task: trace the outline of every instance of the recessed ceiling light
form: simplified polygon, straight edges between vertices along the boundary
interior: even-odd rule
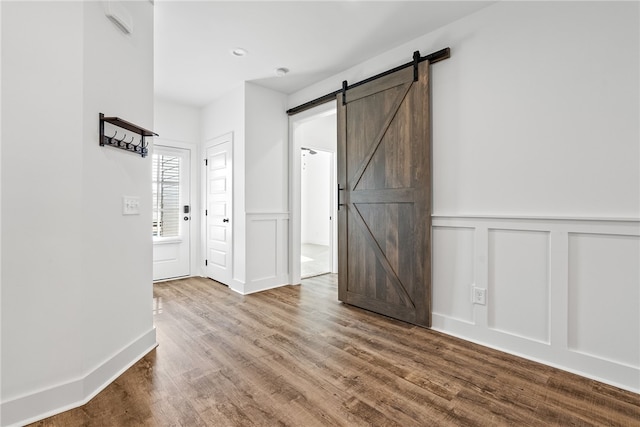
[[[278,68],[274,71],[276,76],[281,77],[285,75],[290,71],[288,68],[282,67],[280,68]]]
[[[245,49],[241,48],[234,48],[231,52],[231,54],[238,57],[242,57],[247,55],[247,51]]]

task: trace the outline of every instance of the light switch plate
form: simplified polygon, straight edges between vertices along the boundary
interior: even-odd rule
[[[140,208],[140,198],[137,196],[122,196],[122,215],[139,215],[140,213],[139,206]]]

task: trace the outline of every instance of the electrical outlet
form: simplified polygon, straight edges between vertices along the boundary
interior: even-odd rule
[[[472,290],[472,300],[474,304],[485,305],[486,305],[486,289],[482,288],[473,287]]]

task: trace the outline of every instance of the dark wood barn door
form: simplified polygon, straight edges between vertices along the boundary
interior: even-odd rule
[[[414,81],[414,70],[410,67],[346,91],[344,105],[342,93],[338,95],[338,161],[339,209],[339,299],[346,303],[418,325],[430,326],[431,279],[430,262],[431,197],[429,99],[429,62],[419,63],[418,81]]]

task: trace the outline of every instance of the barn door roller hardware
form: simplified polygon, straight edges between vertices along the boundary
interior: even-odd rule
[[[148,152],[148,143],[144,138],[159,135],[154,132],[141,127],[117,117],[105,117],[103,113],[99,113],[99,146],[109,146],[122,149],[133,153],[140,154],[143,158],[147,156]],[[121,129],[132,132],[140,136],[139,143],[134,143],[136,136],[129,137],[126,133],[120,138],[116,129],[114,136],[106,136],[104,132],[104,123],[109,123]]]
[[[347,104],[346,99],[346,93],[348,89],[348,84],[347,80],[344,80],[342,83],[342,105],[346,105]]]
[[[432,64],[450,58],[450,48],[448,47],[424,56],[420,56],[419,50],[414,52],[412,61],[404,64],[348,86],[344,80],[341,89],[325,95],[295,107],[287,110],[287,115],[293,115],[307,110],[327,102],[335,100],[336,95],[342,93],[343,104],[346,98],[346,91],[390,74],[405,68],[410,67],[414,67],[414,81],[418,81],[418,63],[428,61]]]

